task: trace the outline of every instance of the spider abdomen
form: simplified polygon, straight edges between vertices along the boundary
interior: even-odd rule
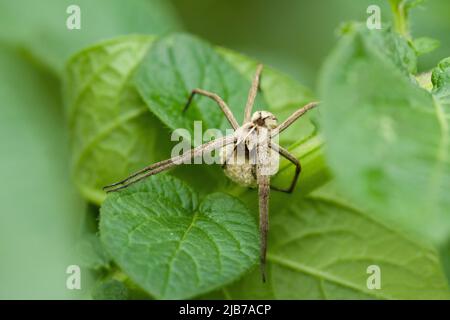
[[[236,183],[242,186],[249,187],[253,188],[257,186],[256,171],[256,165],[247,163],[239,165],[233,164],[225,164],[224,169],[226,176]]]
[[[256,153],[256,147],[251,150],[250,151],[246,144],[242,144],[238,146],[234,145],[230,145],[221,149],[221,159],[225,175],[239,185],[252,188],[257,187],[257,168],[262,171],[262,174],[272,175],[276,173],[278,169],[279,158],[278,157],[278,153],[271,149],[266,149],[268,155],[264,156]],[[245,148],[244,150],[240,149],[241,146]]]
[[[250,152],[245,142],[237,145],[234,144],[223,147],[220,151],[221,162],[225,173],[228,178],[240,185],[248,187],[256,187],[257,183],[256,172],[256,167],[255,163],[250,160]]]

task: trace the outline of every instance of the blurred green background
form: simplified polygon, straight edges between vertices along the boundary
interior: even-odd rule
[[[383,21],[391,21],[391,14],[386,0],[173,0],[169,1],[143,0],[85,0],[81,1],[51,0],[0,0],[0,180],[0,299],[32,298],[88,298],[84,283],[81,291],[66,289],[66,267],[78,262],[72,246],[86,227],[87,206],[72,186],[69,169],[69,157],[65,128],[60,76],[66,59],[81,48],[100,40],[128,33],[164,33],[176,30],[183,30],[200,36],[213,43],[250,55],[291,75],[313,89],[322,63],[336,42],[336,31],[341,23],[351,20],[365,21],[367,17],[366,9],[371,4],[380,4]],[[421,57],[420,70],[426,70],[450,53],[450,2],[446,0],[430,0],[411,14],[412,32],[415,37],[425,36],[440,39],[442,46],[431,54]],[[66,9],[69,4],[79,4],[82,11],[82,30],[67,30],[65,23],[67,16]]]
[[[172,0],[186,30],[202,37],[216,44],[231,48],[259,59],[265,63],[272,65],[313,87],[322,63],[329,53],[336,41],[336,31],[344,21],[365,21],[369,15],[365,11],[370,4],[380,5],[382,21],[390,23],[392,17],[387,0],[282,0],[278,1],[270,0],[198,0],[194,1],[184,0]],[[450,53],[450,2],[445,0],[429,0],[411,12],[411,29],[414,37],[426,36],[440,40],[442,46],[434,52],[423,57],[420,62],[420,70],[427,70]]]

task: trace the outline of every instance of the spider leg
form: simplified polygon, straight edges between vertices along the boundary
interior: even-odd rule
[[[179,156],[174,157],[154,164],[146,167],[131,175],[125,179],[113,184],[107,186],[103,188],[106,192],[112,192],[120,190],[125,188],[152,175],[156,174],[173,167],[181,164],[190,159],[201,155],[206,152],[210,152],[219,148],[227,145],[234,142],[235,138],[235,135],[231,135],[211,141],[204,144],[188,151]]]
[[[192,102],[193,99],[196,94],[202,95],[207,97],[215,101],[221,109],[224,114],[231,125],[235,130],[239,127],[238,123],[235,118],[233,114],[228,106],[223,100],[221,97],[214,93],[206,91],[207,90],[198,89],[194,89],[191,93],[185,106],[183,110],[183,112],[187,112],[186,111]]]
[[[289,188],[288,189],[284,189],[272,186],[270,187],[273,189],[277,191],[289,193],[292,193],[297,183],[299,176],[301,172],[301,165],[298,159],[287,150],[280,146],[274,143],[271,143],[270,147],[276,151],[282,156],[288,160],[295,165],[296,169],[295,170],[294,176]]]
[[[236,138],[234,142],[233,150],[229,153],[231,154],[225,154],[225,159],[224,159],[222,164],[222,168],[225,168],[229,161],[232,156],[234,156],[235,153],[239,144],[239,143]]]
[[[270,161],[270,156],[271,152],[270,147],[270,141],[266,140],[263,140],[256,145],[257,154],[256,172],[258,188],[259,206],[259,218],[260,240],[260,264],[262,279],[264,283],[266,279],[266,263],[267,243],[267,239],[269,220],[269,206],[270,186],[271,164],[267,162]],[[270,131],[266,132],[269,136]]]
[[[249,124],[245,124],[242,128],[250,127],[251,128],[247,134],[247,135],[243,137],[237,134],[234,144],[233,150],[231,151],[229,155],[227,154],[222,164],[222,168],[224,168],[228,163],[228,162],[232,156],[234,156],[236,151],[239,146],[245,148],[245,152],[247,152],[247,147],[246,149],[245,143],[250,134],[257,128],[255,127],[251,127],[251,125]]]
[[[263,67],[264,66],[260,63],[257,67],[252,84],[249,91],[244,113],[244,123],[246,123],[250,121],[251,117],[251,113],[258,90],[260,86],[260,78]]]
[[[168,159],[150,165],[145,167],[142,169],[132,174],[126,178],[122,180],[112,184],[103,187],[104,190],[123,184],[135,177],[136,177],[141,174],[157,168],[163,166],[164,166],[170,163],[172,159]]]
[[[258,89],[258,91],[257,89],[258,93],[260,93],[262,92],[261,84],[263,76],[261,73],[259,80]]]
[[[286,129],[291,125],[299,118],[303,115],[308,111],[316,107],[319,103],[320,102],[311,102],[296,111],[284,121],[280,124],[273,130],[272,131],[272,137],[273,137],[279,134]]]
[[[166,164],[155,169],[149,171],[143,175],[139,176],[135,179],[129,180],[125,183],[112,188],[106,189],[104,188],[107,193],[114,192],[124,189],[135,183],[136,183],[152,175],[154,175],[163,171],[171,168],[177,165],[175,162],[170,162]]]
[[[262,279],[264,283],[266,279],[266,264],[267,242],[268,227],[269,221],[268,222],[269,209],[270,183],[270,175],[262,175],[258,172],[258,185],[259,207],[259,218],[260,240],[260,264]]]

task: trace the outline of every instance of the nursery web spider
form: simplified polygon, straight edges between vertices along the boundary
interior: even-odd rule
[[[242,126],[239,125],[229,107],[221,97],[214,93],[199,89],[195,89],[191,92],[184,110],[188,108],[196,94],[205,96],[215,101],[222,111],[234,130],[233,134],[211,141],[190,150],[178,156],[147,166],[123,180],[104,187],[107,192],[112,192],[120,190],[143,179],[156,174],[183,163],[191,159],[216,150],[220,151],[222,165],[227,176],[240,185],[259,188],[259,203],[260,255],[260,263],[263,282],[265,282],[265,271],[267,244],[268,219],[270,184],[270,176],[276,173],[278,166],[278,154],[294,164],[296,169],[290,186],[286,189],[271,188],[280,191],[290,193],[294,190],[301,170],[301,166],[299,160],[284,148],[272,141],[277,136],[292,124],[309,110],[317,106],[319,102],[312,102],[300,108],[279,125],[275,116],[267,111],[257,111],[251,115],[252,109],[260,84],[260,77],[263,67],[260,63],[258,66],[249,91],[244,113],[244,120]],[[275,161],[277,169],[273,169]]]

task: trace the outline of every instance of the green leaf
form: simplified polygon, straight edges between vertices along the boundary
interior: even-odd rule
[[[192,89],[199,88],[216,93],[226,101],[239,123],[242,122],[243,114],[250,83],[217,53],[211,45],[193,36],[182,34],[173,34],[157,40],[140,65],[135,76],[135,85],[149,108],[159,119],[171,129],[184,128],[189,130],[192,138],[194,132],[193,121],[201,121],[204,129],[212,128],[223,129],[229,128],[230,126],[215,102],[208,98],[197,96],[188,110],[182,113]],[[259,95],[255,104],[260,108],[265,105],[261,100]]]
[[[429,246],[416,240],[406,233],[398,231],[387,224],[352,206],[334,193],[330,188],[325,188],[305,198],[296,195],[272,194],[268,257],[268,280],[266,284],[261,283],[258,269],[239,281],[223,290],[224,297],[230,299],[445,299],[450,297],[447,284],[436,251]],[[380,289],[368,289],[367,282],[371,274],[367,270],[373,264],[380,268]]]
[[[343,39],[325,65],[321,78],[321,94],[323,101],[323,127],[327,143],[327,158],[340,187],[348,192],[356,203],[388,219],[394,220],[425,235],[438,242],[442,240],[450,230],[450,199],[447,194],[450,189],[449,135],[446,110],[437,104],[429,92],[420,88],[410,76],[406,76],[393,59],[373,45],[372,39],[360,32],[356,32]]]
[[[0,158],[0,176],[2,180],[0,187],[0,234],[2,239],[0,243],[0,299],[62,299],[81,298],[85,290],[67,290],[65,286],[67,275],[65,271],[68,266],[74,263],[73,243],[80,229],[82,216],[85,205],[73,187],[68,172],[68,150],[61,105],[60,88],[56,79],[36,68],[15,50],[0,43],[0,94],[1,98],[0,115],[0,144],[2,148],[2,154]]]
[[[36,58],[58,73],[62,71],[65,62],[72,54],[89,45],[101,40],[122,35],[135,33],[152,34],[160,34],[180,28],[167,1],[157,0],[131,0],[127,1],[115,0],[79,0],[75,1],[69,0],[18,0],[14,1],[1,1],[0,6],[0,38],[24,47]],[[66,11],[70,5],[79,5],[81,13],[81,30],[71,30],[66,27],[66,21],[70,15]]]
[[[103,245],[100,240],[98,236],[94,234],[85,234],[79,241],[76,246],[76,251],[78,256],[78,260],[81,266],[86,267],[90,269],[97,270],[106,269],[110,268],[111,258],[105,250]]]
[[[129,81],[135,69],[153,42],[153,38],[146,36],[129,36],[108,41],[80,52],[69,61],[65,74],[65,94],[66,110],[72,150],[72,170],[76,184],[85,198],[98,204],[102,202],[105,196],[102,187],[128,175],[132,172],[152,162],[160,160],[168,154],[169,143],[159,143],[160,140],[168,140],[169,136],[159,121],[149,111]]]
[[[93,289],[92,296],[94,300],[127,300],[129,296],[129,291],[126,285],[122,282],[115,279],[108,279],[101,282]]]
[[[438,65],[432,72],[431,80],[433,85],[432,93],[436,100],[441,106],[441,107],[445,113],[450,114],[450,56],[449,58],[443,59]]]
[[[385,59],[391,62],[406,75],[417,73],[417,56],[415,50],[408,41],[396,33],[394,33],[390,27],[382,30],[368,30],[364,27],[360,26],[352,31],[359,34],[360,38],[364,38],[364,45],[368,50],[372,50],[374,55],[379,55],[379,59]],[[351,38],[351,33],[349,33],[347,38]]]
[[[201,88],[219,94],[230,107],[238,121],[241,122],[247,95],[257,64],[255,60],[220,47],[214,48],[208,44],[194,37],[183,34],[176,34],[161,39],[152,48],[142,63],[135,77],[136,86],[151,110],[167,125],[172,129],[183,128],[190,129],[192,134],[192,123],[196,120],[201,120],[206,128],[217,128],[222,129],[230,127],[215,102],[203,97],[197,97],[187,113],[181,114],[192,88]],[[297,109],[313,100],[313,96],[310,91],[291,78],[265,65],[261,83],[261,89],[253,110],[268,110],[275,113],[281,119],[286,118]],[[311,136],[316,132],[315,126],[309,121],[307,116],[286,131],[281,138],[282,142],[293,143]]]
[[[218,193],[210,194],[199,203],[197,194],[181,181],[166,175],[159,175],[122,191],[109,195],[101,208],[100,232],[103,243],[118,264],[130,278],[156,298],[175,299],[188,298],[215,289],[236,279],[256,263],[259,250],[259,244],[256,223],[246,207],[238,200],[225,194]]]
[[[96,285],[92,288],[91,293],[92,298],[96,300],[152,300],[151,296],[127,277],[126,275],[121,272],[116,270],[114,273],[111,273],[104,278],[99,280]]]
[[[301,161],[302,170],[297,183],[296,189],[300,194],[305,195],[327,183],[332,177],[325,159],[324,150],[325,143],[322,136],[318,135],[306,140],[297,142],[288,148],[289,152]],[[285,159],[281,159],[279,170],[272,180],[272,185],[282,188],[287,188],[290,184],[295,173],[295,169],[291,162]]]
[[[413,40],[413,46],[416,52],[417,56],[423,55],[431,52],[437,49],[440,45],[440,44],[439,40],[434,39],[425,37],[420,37],[422,38],[417,38]]]

